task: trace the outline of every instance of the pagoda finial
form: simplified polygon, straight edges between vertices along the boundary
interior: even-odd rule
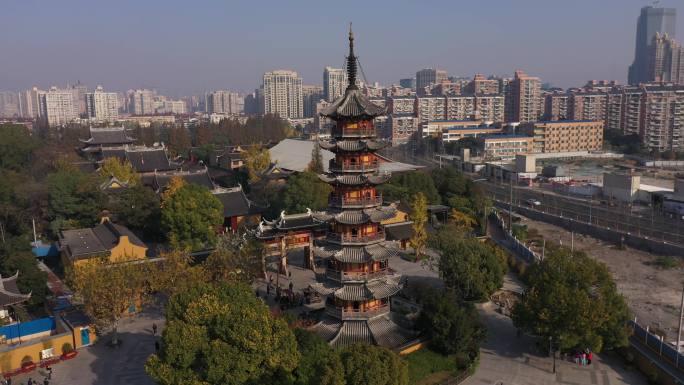
[[[356,79],[357,67],[356,59],[353,48],[354,42],[354,37],[352,29],[352,24],[350,21],[349,30],[349,54],[347,58],[347,65],[348,85],[347,89],[356,89]]]

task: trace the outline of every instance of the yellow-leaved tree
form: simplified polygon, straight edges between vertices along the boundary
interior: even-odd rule
[[[428,239],[428,236],[426,226],[428,218],[427,217],[427,199],[422,192],[418,192],[413,198],[411,205],[411,212],[410,216],[413,223],[413,235],[409,241],[410,246],[414,249],[417,262],[418,261]]]
[[[271,163],[270,154],[267,148],[255,145],[249,147],[246,152],[246,157],[245,161],[250,183],[254,183],[259,181],[262,173],[267,170]]]
[[[133,168],[131,164],[128,160],[121,161],[119,158],[113,157],[107,157],[103,162],[99,170],[99,175],[104,179],[114,177],[123,183],[126,183],[130,187],[140,184],[140,176]]]

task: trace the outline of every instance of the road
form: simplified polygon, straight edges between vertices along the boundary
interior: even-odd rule
[[[532,199],[540,202],[540,206],[529,206],[535,209],[558,216],[566,217],[608,228],[614,229],[644,237],[665,241],[676,244],[684,244],[684,221],[668,218],[653,210],[641,207],[631,209],[627,207],[605,205],[595,200],[576,198],[537,188],[515,186],[488,181],[477,182],[483,187],[488,197],[499,202],[508,204],[512,200],[514,205],[527,205],[526,201]]]

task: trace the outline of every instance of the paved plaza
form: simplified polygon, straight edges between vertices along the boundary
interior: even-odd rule
[[[648,383],[637,370],[626,371],[620,358],[607,354],[596,355],[591,365],[581,367],[570,361],[556,360],[557,369],[556,374],[552,374],[552,359],[536,351],[533,340],[528,337],[517,337],[515,328],[509,318],[502,315],[497,312],[493,303],[489,302],[478,306],[483,321],[487,327],[488,338],[481,348],[480,364],[475,374],[462,384],[467,385],[542,385],[553,384],[576,385],[617,385],[621,384],[640,385]]]
[[[477,372],[463,383],[467,385],[519,385],[540,384],[593,385],[646,384],[645,380],[636,371],[626,371],[619,360],[611,356],[600,355],[590,367],[579,367],[571,362],[557,361],[557,374],[552,374],[551,359],[535,351],[533,340],[527,337],[518,337],[510,319],[496,312],[494,303],[487,303],[479,306],[483,321],[488,329],[488,337],[481,349],[481,361]],[[51,385],[154,385],[152,381],[144,372],[144,362],[154,351],[155,338],[152,334],[152,324],[157,323],[160,333],[164,324],[161,307],[149,306],[144,313],[121,321],[119,329],[122,346],[115,349],[105,346],[110,336],[103,336],[94,346],[80,349],[77,358],[54,365]],[[393,257],[390,261],[390,266],[407,277],[409,283],[441,284],[436,272],[427,264],[410,262],[400,257]],[[294,252],[290,260],[291,278],[286,274],[278,277],[281,287],[288,288],[291,279],[296,291],[302,290],[315,280],[315,273],[303,267],[303,253]],[[44,371],[40,369],[26,375],[13,378],[13,385],[26,384],[29,377],[42,383]],[[503,288],[516,291],[520,284],[513,276],[507,275]],[[265,280],[261,279],[257,284],[260,297],[265,297]],[[268,301],[269,305],[275,305],[272,291]],[[275,284],[277,277],[274,269],[270,270]]]

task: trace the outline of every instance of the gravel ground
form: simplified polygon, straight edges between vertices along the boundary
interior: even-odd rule
[[[606,264],[614,277],[619,291],[624,295],[631,310],[637,318],[637,322],[642,325],[649,325],[666,333],[667,340],[676,341],[676,336],[684,276],[684,271],[681,267],[672,269],[663,269],[656,267],[653,263],[657,256],[641,251],[629,248],[622,250],[617,249],[614,245],[591,237],[575,234],[574,239],[574,247],[585,252],[594,258]],[[522,224],[527,224],[529,229],[536,229],[547,242],[558,242],[562,239],[562,245],[571,246],[571,234],[560,227],[522,217]]]

